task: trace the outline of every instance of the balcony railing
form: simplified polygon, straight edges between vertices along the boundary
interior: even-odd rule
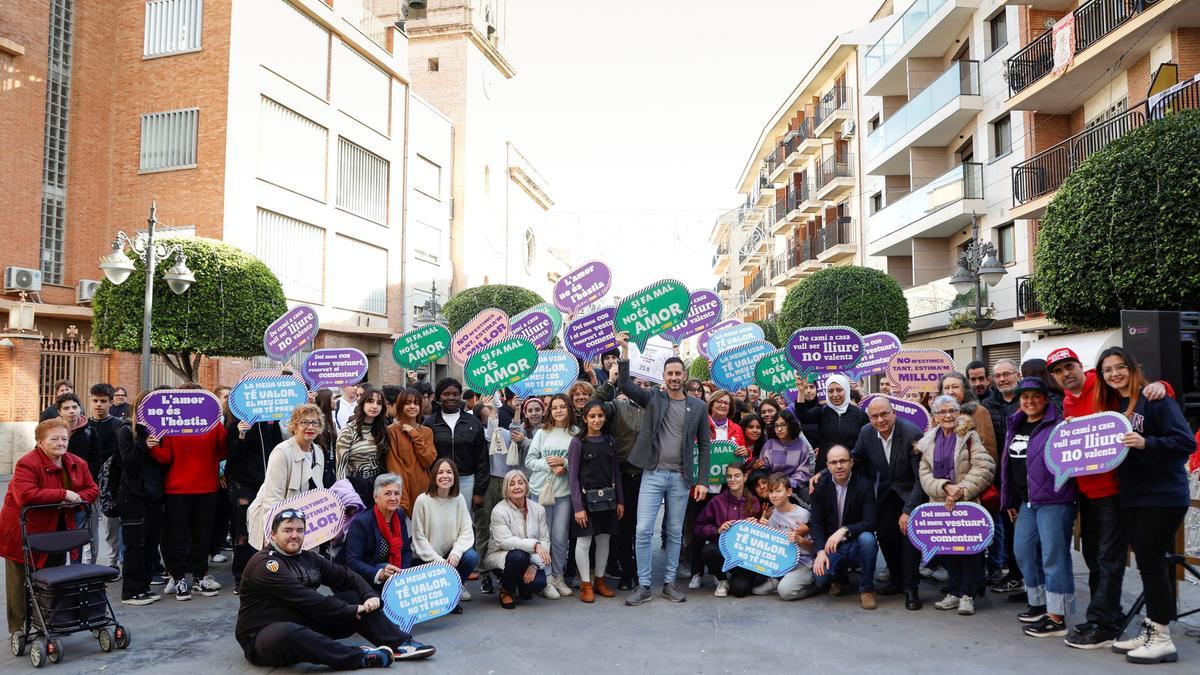
[[[853,98],[851,89],[846,86],[834,86],[827,92],[823,96],[815,111],[814,129],[839,110],[853,110]]]
[[[1074,9],[1074,53],[1079,54],[1131,19],[1159,2],[1161,0],[1091,0]],[[1019,93],[1044,77],[1054,69],[1053,40],[1053,28],[1033,40],[1007,61],[1007,67],[1010,96]]]
[[[752,205],[757,203],[763,190],[773,190],[772,186],[765,172],[760,174],[754,183],[747,201],[748,205]]]
[[[806,239],[801,242],[798,250],[799,252],[799,263],[811,260],[815,260],[816,253],[814,249],[813,242],[811,239]]]
[[[814,121],[810,118],[803,121],[798,128],[787,133],[774,149],[764,160],[765,174],[769,176],[780,166],[787,163],[788,157],[806,140],[813,137]]]
[[[840,217],[834,222],[829,223],[819,229],[818,234],[818,248],[817,253],[822,253],[838,245],[852,243],[853,218],[849,217]]]
[[[1018,314],[1022,317],[1039,316],[1044,314],[1037,300],[1035,291],[1034,278],[1031,276],[1021,276],[1016,279],[1017,304]]]
[[[755,294],[765,286],[766,282],[762,269],[761,268],[751,276],[747,289],[747,296],[752,298]]]
[[[965,163],[953,169],[874,214],[870,222],[870,240],[874,241],[891,234],[952,203],[966,199],[983,199],[982,163]]]
[[[896,111],[867,138],[867,156],[873,158],[895,144],[937,112],[961,96],[979,95],[980,90],[979,63],[975,61],[957,61],[931,84]]]
[[[818,179],[817,185],[819,189],[823,188],[831,183],[834,179],[838,178],[853,177],[854,162],[852,154],[846,154],[840,157],[836,154],[821,162],[817,175]]]
[[[921,29],[931,16],[950,0],[916,0],[881,38],[872,47],[868,49],[864,58],[864,76],[869,79],[893,56],[898,53],[907,41]]]

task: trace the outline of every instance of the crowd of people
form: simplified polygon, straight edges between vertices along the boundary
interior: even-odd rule
[[[416,564],[446,561],[464,583],[456,613],[472,598],[468,583],[509,611],[540,597],[593,603],[625,590],[628,607],[662,597],[679,604],[711,581],[716,598],[773,595],[787,602],[857,588],[860,608],[874,611],[884,596],[902,596],[906,610],[923,609],[922,579],[941,588],[934,608],[969,617],[990,590],[1034,638],[1060,637],[1078,649],[1110,648],[1136,664],[1176,660],[1169,626],[1176,613],[1166,557],[1190,504],[1186,464],[1198,445],[1167,382],[1146,382],[1135,356],[1120,347],[1105,350],[1091,370],[1069,349],[1055,350],[1046,360],[979,362],[941,376],[938,391],[912,397],[931,414],[928,429],[901,418],[887,395],[861,405],[860,384],[838,374],[826,378],[823,400],[812,381],[796,379],[797,401],[753,387],[731,392],[689,377],[681,358],[666,359],[660,384],[631,378],[625,335],[618,335],[619,348],[603,354],[598,365],[581,362],[579,379],[563,394],[522,400],[509,391],[482,398],[452,378],[405,388],[365,384],[315,392],[282,423],[240,421],[229,411],[227,386],[214,390],[225,406],[225,423],[201,435],[154,437],[137,418],[137,406],[107,383],[90,387],[86,406],[65,380],[36,430],[36,449],[18,461],[0,512],[0,556],[5,557],[9,631],[21,631],[27,607],[17,511],[36,503],[95,504],[89,523],[71,506],[28,525],[41,532],[76,525],[91,528],[90,563],[105,540],[127,606],[218,595],[223,589],[209,571],[231,549],[232,593],[241,596],[236,636],[248,661],[265,667],[311,662],[344,668],[390,665],[394,660],[423,658],[435,652],[382,616],[379,597],[388,578]],[[1046,460],[1051,432],[1060,421],[1101,411],[1124,414],[1133,429],[1119,439],[1130,451],[1119,468],[1057,486]],[[926,568],[906,535],[910,514],[923,503],[953,506],[961,501],[981,504],[993,517],[995,536],[984,553],[937,556]],[[782,530],[799,551],[799,564],[777,579],[725,564],[720,535],[745,519]],[[306,514],[279,504],[318,487],[332,489],[351,517],[333,542],[304,551]],[[1121,595],[1126,556],[1132,548],[1145,597],[1145,621],[1127,636]],[[1070,539],[1078,516],[1089,601],[1081,624],[1067,627],[1076,603]],[[713,441],[736,444],[736,461],[716,470],[722,484],[709,485]],[[654,576],[655,534],[660,535],[666,564],[662,578]],[[372,644],[358,649],[338,641],[356,632]],[[37,566],[67,563],[39,558]]]

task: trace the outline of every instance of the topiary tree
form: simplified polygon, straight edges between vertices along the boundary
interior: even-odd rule
[[[1194,310],[1200,307],[1200,230],[1197,226],[1196,208],[1200,199],[1200,111],[1186,111],[1146,125],[1117,140],[1089,158],[1069,176],[1050,203],[1041,224],[1035,256],[1035,287],[1037,300],[1050,319],[1061,325],[1083,329],[1100,329],[1119,326],[1121,309]]]
[[[864,335],[880,331],[892,331],[902,342],[907,337],[909,314],[907,301],[899,284],[885,272],[876,269],[856,266],[840,266],[823,269],[806,278],[790,289],[777,318],[778,336],[785,342],[795,330],[803,327],[842,325],[852,327]]]
[[[181,245],[196,280],[186,292],[178,296],[160,279],[155,281],[151,327],[151,351],[162,356],[170,369],[187,380],[194,380],[204,356],[252,357],[263,354],[263,334],[267,326],[288,309],[280,281],[261,260],[229,244],[209,239],[172,239],[171,243]],[[144,303],[145,275],[143,262],[132,255],[135,269],[119,287],[104,279],[93,300],[93,339],[99,347],[140,354]],[[156,271],[160,277],[167,266],[159,264]]]
[[[710,365],[708,359],[702,355],[698,355],[690,364],[688,370],[689,377],[706,381],[710,379]]]
[[[473,287],[454,295],[443,308],[443,312],[447,318],[450,332],[456,332],[479,312],[492,307],[503,310],[511,317],[535,305],[545,302],[543,298],[534,292],[522,287],[498,284]]]
[[[764,335],[764,340],[775,346],[777,348],[781,347],[781,343],[779,339],[779,332],[776,323],[768,320],[761,320],[753,322],[763,329]]]

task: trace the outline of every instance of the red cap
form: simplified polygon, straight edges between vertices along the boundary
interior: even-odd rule
[[[1051,371],[1059,364],[1071,361],[1082,364],[1078,356],[1072,349],[1064,347],[1054,350],[1048,355],[1046,360],[1047,369]]]

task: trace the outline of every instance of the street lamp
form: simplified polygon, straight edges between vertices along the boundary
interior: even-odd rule
[[[983,312],[982,284],[993,287],[1000,282],[1007,272],[997,258],[997,252],[994,244],[980,240],[979,227],[976,214],[972,213],[972,238],[969,242],[965,251],[959,256],[958,267],[949,281],[959,295],[975,291],[975,316],[971,326],[976,332],[975,359],[983,360],[982,331],[994,323],[993,319],[985,318]]]
[[[421,305],[414,307],[415,312],[414,321],[419,326],[423,326],[435,323],[446,324],[448,320],[441,311],[441,306],[437,299],[438,295],[436,285],[436,281],[432,285],[429,298]],[[434,370],[435,366],[434,362],[429,362],[428,367],[429,371],[428,376],[432,384],[434,377]]]
[[[143,261],[145,269],[145,290],[142,335],[141,390],[147,390],[150,385],[151,355],[151,322],[153,298],[153,282],[157,262],[167,263],[173,256],[176,263],[164,273],[164,278],[172,292],[178,295],[185,293],[196,280],[186,263],[186,256],[181,245],[154,241],[155,229],[158,223],[156,216],[156,203],[152,202],[148,222],[147,235],[144,240],[130,237],[120,230],[112,244],[112,251],[101,259],[100,268],[108,280],[115,285],[122,285],[136,268],[124,251],[126,247]]]

